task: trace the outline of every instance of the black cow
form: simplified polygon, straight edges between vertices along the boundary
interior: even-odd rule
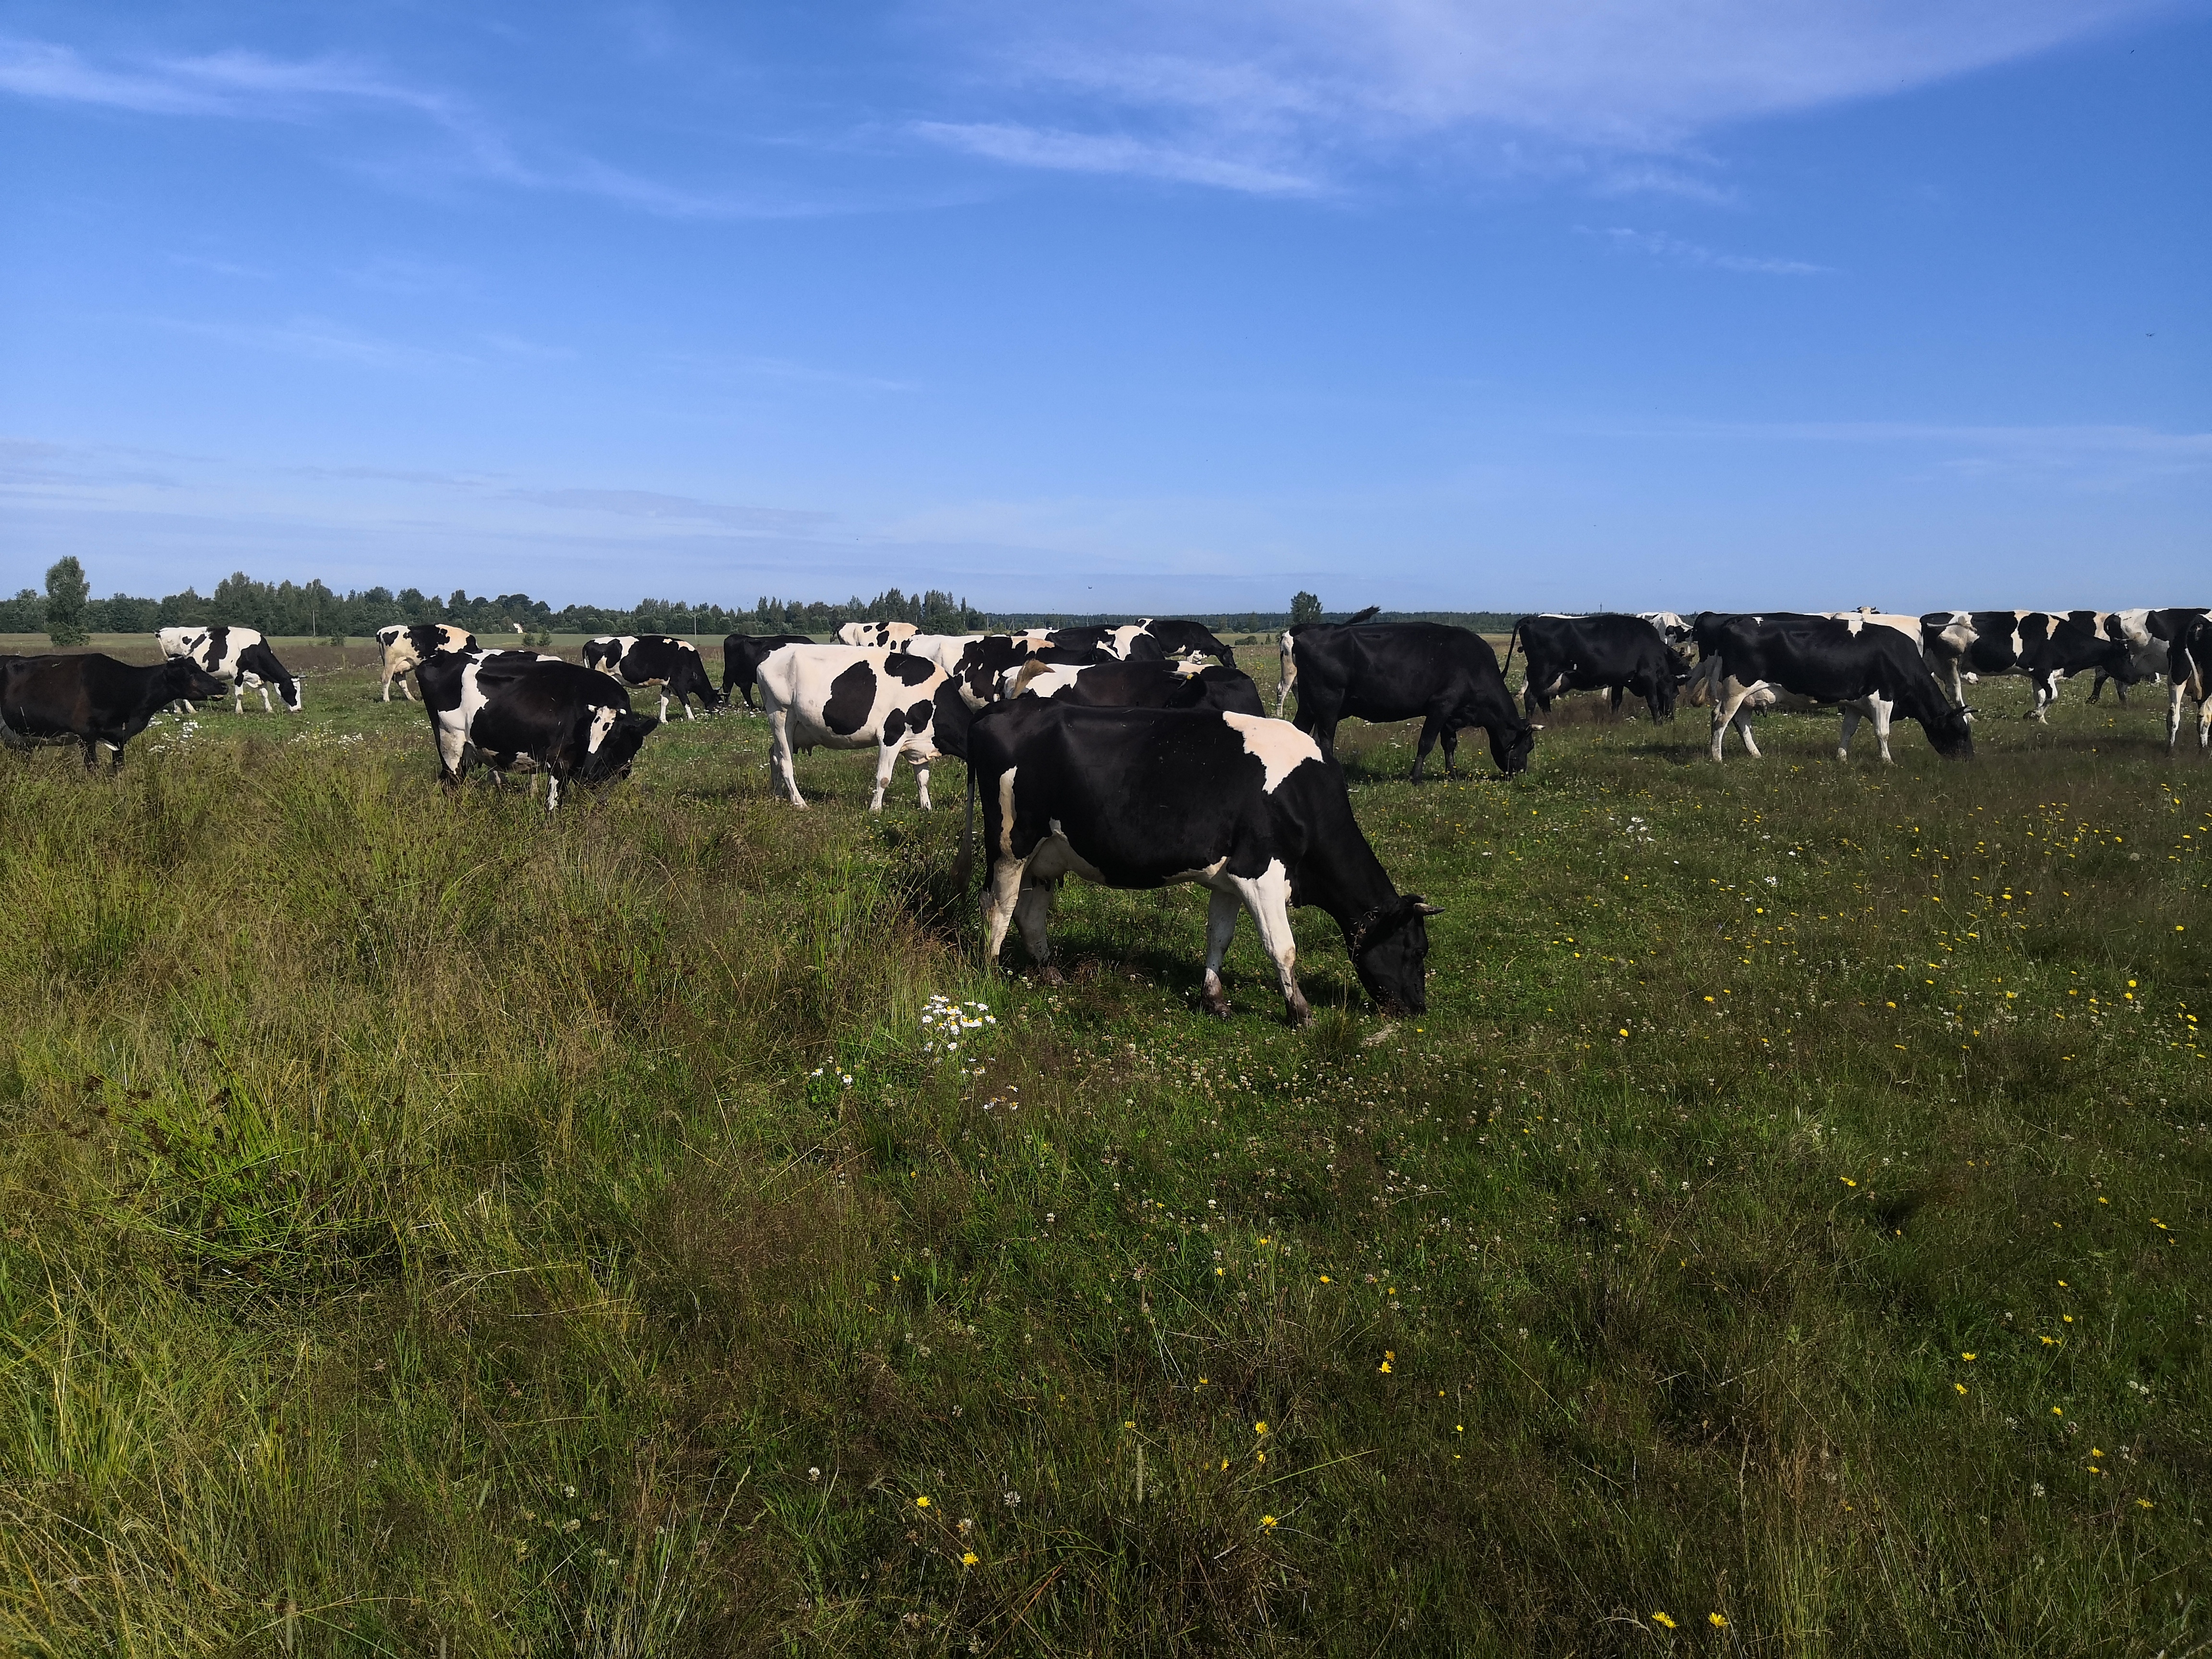
[[[798,634],[748,635],[734,633],[726,635],[723,646],[725,670],[721,688],[724,702],[728,702],[733,691],[741,694],[747,708],[757,708],[753,696],[760,662],[769,653],[781,646],[813,643],[810,635]]]
[[[1018,926],[1031,957],[1055,980],[1045,927],[1054,884],[1066,873],[1124,890],[1189,882],[1211,889],[1203,997],[1210,1012],[1229,1011],[1219,971],[1241,908],[1249,908],[1277,971],[1289,1018],[1302,1024],[1310,1013],[1297,983],[1290,906],[1316,904],[1339,922],[1361,984],[1386,1012],[1425,1011],[1425,918],[1437,908],[1395,888],[1354,819],[1342,771],[1308,735],[1281,721],[1226,713],[1093,708],[1021,697],[978,716],[969,732],[969,762],[984,807],[984,842],[990,862],[983,892],[987,960],[995,962],[1010,924]]]
[[[2060,613],[2026,611],[1933,611],[1920,617],[1925,655],[1940,673],[1948,674],[1951,702],[1964,706],[1964,675],[1989,676],[2019,673],[2029,678],[2035,692],[2032,708],[2024,717],[2043,722],[2064,678],[2094,671],[2127,685],[2142,679],[2119,617],[2113,613],[2079,611]]]
[[[95,767],[95,744],[106,743],[112,749],[112,770],[122,767],[125,745],[172,701],[219,698],[228,688],[187,655],[169,659],[156,666],[136,666],[100,653],[0,659],[0,741],[15,749],[77,742],[87,769]]]
[[[444,784],[458,787],[471,763],[485,763],[496,775],[514,769],[526,758],[550,774],[546,811],[556,811],[564,781],[595,787],[626,776],[643,741],[661,722],[632,712],[628,687],[597,670],[516,649],[495,653],[441,653],[417,665],[416,675],[433,726]]]
[[[1216,710],[1264,717],[1266,712],[1255,684],[1243,672],[1212,665],[1191,672],[1165,663],[1104,660],[1088,665],[1065,665],[1036,659],[1006,678],[1006,696],[1030,695],[1075,706]]]
[[[1655,721],[1673,719],[1680,685],[1688,678],[1691,665],[1670,647],[1660,627],[1641,617],[1613,612],[1579,616],[1546,615],[1524,617],[1516,623],[1505,660],[1508,670],[1516,644],[1523,650],[1526,666],[1521,696],[1526,715],[1549,710],[1553,698],[1567,691],[1608,690],[1612,711],[1619,712],[1626,692],[1644,699]]]
[[[1285,692],[1279,694],[1279,713],[1288,689],[1295,684],[1298,696],[1297,727],[1316,736],[1323,752],[1332,756],[1337,725],[1346,715],[1376,723],[1423,719],[1411,779],[1419,781],[1428,754],[1441,737],[1449,775],[1455,775],[1457,732],[1471,725],[1486,728],[1495,763],[1509,775],[1526,769],[1534,744],[1533,729],[1516,709],[1492,647],[1466,629],[1427,623],[1364,623],[1358,618],[1346,624],[1302,624],[1282,635]]]
[[[1718,616],[1708,613],[1698,618],[1698,637],[1715,681],[1711,755],[1721,761],[1726,731],[1734,720],[1751,757],[1759,757],[1747,723],[1740,717],[1746,702],[1762,687],[1770,686],[1824,703],[1843,706],[1838,758],[1848,758],[1849,745],[1862,716],[1874,721],[1882,761],[1891,761],[1887,738],[1893,714],[1899,712],[1920,723],[1934,748],[1947,759],[1972,757],[1971,712],[1946,703],[1917,647],[1897,629],[1839,617]]]
[[[697,718],[686,699],[696,696],[702,708],[711,712],[725,701],[714,690],[698,650],[687,641],[665,634],[629,636],[601,636],[586,641],[583,650],[584,665],[606,673],[631,686],[656,686],[659,688],[659,720],[664,720],[672,698],[690,720]]]
[[[2196,619],[2212,614],[2212,610],[2184,608],[2140,608],[2113,613],[2122,635],[2128,642],[2131,663],[2140,681],[2155,681],[2160,676],[2169,674],[2172,647]],[[2088,702],[2097,703],[2110,674],[2104,666],[2099,665]],[[2116,680],[2119,702],[2126,704],[2127,682]]]
[[[2180,730],[2184,702],[2192,699],[2197,703],[2199,752],[2212,750],[2212,613],[2199,612],[2184,626],[2172,645],[2169,659],[2168,749],[2172,752]]]

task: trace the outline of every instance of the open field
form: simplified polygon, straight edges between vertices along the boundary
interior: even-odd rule
[[[680,721],[649,740],[632,781],[550,823],[520,789],[442,797],[420,707],[377,702],[370,648],[290,652],[308,681],[303,714],[164,720],[109,780],[62,750],[0,757],[0,962],[13,994],[0,1078],[0,1644],[31,1654],[2145,1654],[2212,1644],[2207,1002],[2212,1002],[2212,767],[2164,756],[2160,694],[2092,710],[2069,686],[2047,730],[2021,723],[2025,683],[1981,685],[1976,761],[1945,766],[1903,725],[1894,767],[1834,762],[1832,714],[1763,720],[1764,763],[1706,763],[1702,710],[1665,727],[1555,712],[1527,777],[1405,785],[1413,728],[1344,728],[1360,820],[1399,884],[1438,902],[1428,1014],[1393,1024],[1364,1011],[1332,923],[1299,916],[1311,1030],[1288,1030],[1248,920],[1230,957],[1231,1020],[1196,1012],[1204,896],[1065,889],[1053,932],[1068,985],[978,970],[972,901],[951,885],[962,769],[945,763],[927,817],[902,767],[879,821],[864,813],[872,755],[802,757],[807,813],[769,798],[762,721]],[[924,1015],[937,995],[970,1007],[955,1051]],[[1273,653],[1239,653],[1271,692]]]

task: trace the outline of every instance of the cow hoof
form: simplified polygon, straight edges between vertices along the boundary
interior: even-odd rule
[[[1064,976],[1054,963],[1048,963],[1041,965],[1038,970],[1038,978],[1041,983],[1058,987],[1065,983]]]
[[[1225,994],[1206,994],[1202,999],[1202,1004],[1205,1012],[1215,1018],[1228,1018],[1231,1012],[1231,1005]]]

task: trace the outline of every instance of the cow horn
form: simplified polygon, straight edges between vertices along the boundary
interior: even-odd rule
[[[1418,895],[1409,896],[1413,901],[1411,908],[1413,914],[1425,916],[1443,914],[1443,907],[1429,902]]]

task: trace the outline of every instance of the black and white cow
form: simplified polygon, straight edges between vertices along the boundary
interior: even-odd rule
[[[920,631],[916,624],[902,622],[871,623],[856,621],[842,624],[837,631],[838,641],[842,645],[856,647],[884,647],[912,638]]]
[[[1079,706],[1211,710],[1263,717],[1266,712],[1255,684],[1242,671],[1210,665],[1103,661],[1088,665],[1067,665],[1034,659],[1007,675],[1002,683],[1006,696],[1027,695]]]
[[[760,665],[757,684],[771,729],[772,785],[783,787],[794,807],[806,805],[797,787],[792,758],[795,750],[875,748],[878,760],[869,811],[879,812],[894,763],[902,753],[915,769],[921,807],[931,809],[927,766],[942,753],[963,758],[971,709],[958,680],[927,658],[884,647],[789,646],[771,653]]]
[[[477,642],[473,632],[456,625],[429,623],[394,623],[377,629],[374,636],[381,647],[382,700],[389,702],[395,679],[404,699],[413,699],[404,675],[421,662],[438,652],[462,653],[477,650]]]
[[[1689,645],[1692,639],[1692,625],[1680,614],[1664,611],[1644,613],[1635,613],[1640,620],[1649,623],[1657,629],[1669,647],[1680,651]]]
[[[2180,730],[2185,701],[2194,700],[2197,706],[2199,752],[2212,750],[2212,612],[2197,614],[2181,629],[2172,643],[2169,655],[2168,750],[2172,752]]]
[[[86,769],[95,768],[97,743],[106,743],[112,750],[112,769],[121,769],[125,745],[172,701],[219,698],[228,688],[188,655],[170,658],[155,666],[130,665],[102,653],[0,658],[0,742],[16,749],[74,742],[81,744]]]
[[[1063,628],[1051,630],[1047,636],[1052,645],[1070,651],[1095,651],[1116,660],[1164,661],[1169,654],[1161,641],[1151,634],[1145,623],[1118,624],[1103,624]]]
[[[1526,769],[1534,744],[1534,731],[1518,712],[1505,685],[1495,651],[1483,639],[1463,628],[1426,623],[1361,623],[1300,625],[1283,635],[1286,686],[1295,684],[1298,694],[1297,727],[1316,736],[1323,753],[1332,755],[1337,724],[1347,715],[1376,723],[1422,719],[1411,780],[1419,782],[1431,749],[1442,738],[1449,775],[1455,775],[1457,732],[1470,726],[1486,729],[1495,763],[1508,775]]]
[[[2097,670],[2126,685],[2139,678],[2129,646],[2114,613],[2080,611],[2060,613],[2014,610],[2010,611],[1935,611],[1920,617],[1922,638],[1927,657],[1940,675],[1948,675],[1951,702],[1964,706],[1964,676],[2024,675],[2035,690],[2033,706],[2025,717],[2044,722],[2065,678]]]
[[[1341,769],[1305,734],[1285,722],[1232,713],[1091,708],[1024,696],[980,715],[969,732],[971,766],[984,806],[986,961],[995,962],[1012,924],[1047,979],[1056,979],[1045,928],[1054,884],[1066,873],[1123,890],[1194,882],[1211,890],[1203,996],[1209,1012],[1229,1012],[1220,971],[1241,908],[1250,911],[1274,966],[1289,1018],[1303,1024],[1310,1012],[1297,982],[1291,905],[1317,905],[1339,922],[1360,983],[1386,1012],[1425,1011],[1425,918],[1437,908],[1395,889],[1355,821]]]
[[[786,645],[813,643],[810,635],[782,634],[757,635],[732,633],[726,637],[723,647],[725,668],[721,690],[726,704],[734,692],[740,694],[747,708],[757,708],[753,696],[759,663],[771,652]]]
[[[2142,608],[2112,613],[2129,647],[2130,661],[2138,682],[2155,680],[2168,674],[2172,647],[2195,619],[2212,615],[2212,610],[2196,608]],[[2108,678],[2113,678],[2101,665],[2097,671],[2088,702],[2097,703]],[[2127,682],[2119,681],[2118,696],[2124,707],[2126,702]]]
[[[689,720],[697,718],[686,698],[696,696],[702,708],[712,713],[724,701],[714,688],[698,649],[686,640],[666,635],[599,636],[587,641],[583,648],[584,665],[609,675],[629,685],[658,687],[659,693],[659,720],[664,720],[672,698]]]
[[[1714,683],[1711,758],[1722,761],[1726,730],[1734,722],[1751,757],[1759,755],[1741,710],[1760,688],[1774,688],[1843,708],[1838,757],[1847,759],[1850,744],[1862,717],[1872,720],[1883,762],[1892,761],[1887,738],[1893,714],[1918,720],[1937,752],[1948,758],[1972,757],[1970,712],[1946,703],[1917,645],[1893,627],[1852,617],[1721,616],[1707,613],[1698,619],[1698,638]]]
[[[528,760],[549,774],[547,811],[557,811],[564,782],[596,787],[627,775],[639,749],[659,721],[632,712],[628,687],[596,670],[520,649],[500,652],[439,653],[420,663],[416,670],[433,726],[444,784],[457,787],[471,764],[483,763],[497,776]]]
[[[235,713],[243,714],[243,697],[248,688],[259,690],[266,712],[272,712],[269,691],[273,685],[288,712],[299,712],[302,697],[301,682],[283,667],[259,630],[227,624],[212,624],[196,627],[166,627],[156,635],[165,658],[188,657],[216,678],[226,683],[234,696]],[[185,712],[195,712],[188,702]]]
[[[1655,721],[1673,719],[1680,685],[1690,677],[1690,665],[1669,646],[1659,626],[1639,617],[1614,612],[1577,616],[1547,614],[1522,617],[1516,623],[1505,659],[1509,669],[1516,644],[1522,649],[1526,665],[1521,694],[1524,714],[1549,710],[1553,697],[1570,691],[1603,690],[1610,692],[1610,708],[1617,714],[1626,692],[1644,700]]]

